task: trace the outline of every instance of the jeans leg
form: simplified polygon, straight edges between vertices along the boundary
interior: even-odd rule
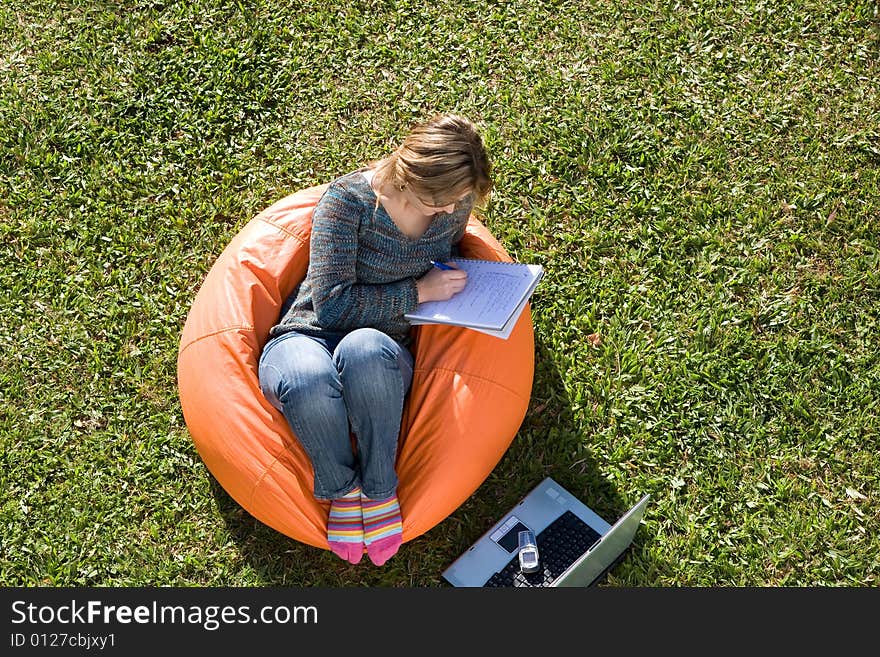
[[[351,332],[340,341],[333,355],[343,386],[343,394],[352,428],[357,440],[362,489],[365,496],[372,499],[384,499],[394,494],[398,481],[394,467],[395,463],[404,399],[412,380],[413,358],[407,349],[385,334],[375,329],[363,328]]]
[[[314,496],[320,499],[336,499],[349,492],[359,484],[359,477],[351,444],[347,410],[342,395],[342,384],[330,352],[320,341],[298,333],[287,333],[271,340],[265,347],[259,363],[259,380],[264,395],[273,406],[282,412],[310,459],[314,469]]]

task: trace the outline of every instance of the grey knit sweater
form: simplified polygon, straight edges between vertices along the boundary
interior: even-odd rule
[[[341,177],[331,183],[314,210],[310,246],[310,261],[305,278],[283,304],[279,322],[270,330],[270,338],[289,331],[328,337],[343,335],[357,328],[373,327],[408,345],[410,324],[402,315],[417,307],[416,279],[427,273],[432,259],[442,261],[452,257],[454,246],[462,239],[472,206],[470,201],[459,203],[453,212],[436,216],[422,237],[414,240],[403,233],[379,203],[368,181],[360,170]]]

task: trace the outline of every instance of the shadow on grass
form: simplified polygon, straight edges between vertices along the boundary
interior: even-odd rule
[[[539,337],[536,342],[535,378],[529,408],[516,438],[503,458],[477,491],[441,525],[453,543],[446,566],[467,548],[545,477],[551,477],[610,523],[616,522],[641,495],[642,491],[618,491],[603,474],[590,449],[591,438],[573,416],[571,403],[552,351]],[[612,570],[610,576],[600,582],[602,586],[619,582],[618,573],[632,568],[636,572],[632,578],[623,578],[623,585],[634,585],[630,581],[647,581],[646,573],[666,572],[667,567],[655,561],[646,546],[654,540],[642,525],[638,530],[631,549],[623,561]]]
[[[294,540],[264,524],[252,516],[230,497],[211,475],[211,488],[217,503],[218,510],[225,523],[228,532],[246,565],[240,569],[245,585],[307,587],[351,587],[383,585],[368,581],[366,569],[370,564],[365,556],[360,565],[348,564],[326,550],[318,549]],[[240,585],[237,581],[229,585]]]
[[[585,435],[574,420],[569,399],[551,351],[539,340],[536,344],[535,376],[530,404],[519,432],[504,457],[472,496],[446,519],[423,535],[404,544],[399,553],[381,568],[374,567],[365,556],[359,565],[347,564],[329,552],[296,542],[261,523],[246,512],[212,478],[211,483],[218,508],[236,545],[261,584],[266,586],[339,587],[362,586],[404,587],[449,587],[441,575],[442,571],[545,477],[551,477],[612,524],[629,506],[601,472],[589,448],[590,436]],[[622,582],[626,586],[645,580],[645,574],[668,570],[661,563],[651,563],[651,551],[644,548],[652,539],[642,525],[627,556],[600,585]],[[619,580],[616,573],[631,569],[639,572]]]

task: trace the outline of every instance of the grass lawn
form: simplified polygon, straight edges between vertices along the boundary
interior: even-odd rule
[[[446,586],[439,573],[543,476],[552,476],[611,521],[647,491],[654,498],[628,558],[604,582],[609,586],[877,586],[880,582],[880,87],[880,16],[875,0],[748,0],[525,2],[293,2],[194,0],[4,0],[0,13],[0,585]],[[509,451],[472,497],[445,521],[404,547],[385,567],[346,564],[330,553],[297,543],[254,520],[212,479],[191,443],[177,397],[176,360],[181,329],[199,284],[225,245],[258,211],[298,188],[325,182],[387,152],[412,123],[441,110],[461,112],[480,124],[495,165],[496,189],[484,221],[516,260],[542,263],[547,272],[533,299],[537,361],[530,409]]]

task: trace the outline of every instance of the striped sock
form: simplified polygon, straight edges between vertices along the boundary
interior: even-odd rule
[[[332,500],[328,520],[328,542],[331,551],[343,559],[354,564],[358,563],[363,555],[364,543],[363,523],[361,509],[361,491],[359,487],[340,498]]]
[[[361,504],[364,527],[364,539],[369,557],[374,564],[378,566],[382,565],[397,552],[402,542],[402,520],[398,500],[396,494],[383,500],[372,500],[361,495]]]

